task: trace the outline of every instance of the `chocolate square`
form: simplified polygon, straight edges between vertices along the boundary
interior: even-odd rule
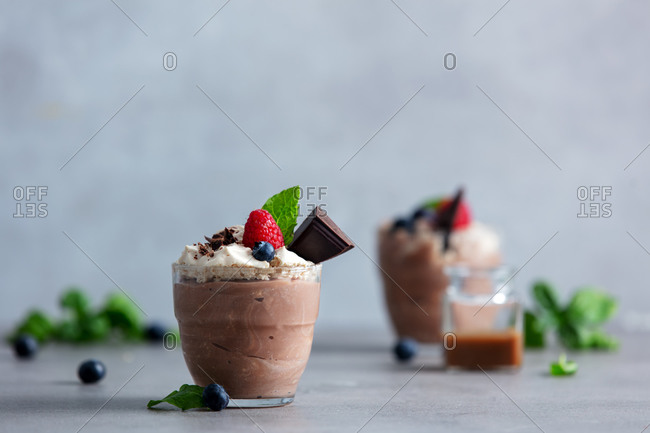
[[[317,206],[296,231],[292,242],[287,248],[297,254],[304,259],[317,263],[323,262],[346,252],[354,247],[353,243],[343,232],[327,215],[326,211],[319,206]]]

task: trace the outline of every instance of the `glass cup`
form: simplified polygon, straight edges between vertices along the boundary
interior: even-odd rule
[[[445,298],[443,310],[443,343],[447,367],[453,367],[475,369],[484,369],[505,367],[515,368],[521,366],[523,357],[522,320],[522,309],[513,286],[512,280],[506,267],[487,269],[480,269],[459,266],[445,268],[450,281]]]
[[[321,265],[302,267],[275,267],[262,274],[269,279],[242,279],[243,268],[231,267],[207,267],[173,264],[173,291],[175,316],[178,320],[182,350],[189,371],[196,384],[202,386],[217,383],[223,386],[236,407],[265,407],[286,405],[293,401],[298,383],[307,363],[312,345],[314,324],[318,316],[320,287]]]

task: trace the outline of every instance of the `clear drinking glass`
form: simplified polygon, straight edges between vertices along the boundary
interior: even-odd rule
[[[196,384],[202,386],[217,382],[223,386],[236,407],[264,407],[285,405],[293,401],[299,380],[306,366],[312,345],[314,324],[318,316],[320,287],[321,265],[269,268],[262,279],[242,279],[244,270],[234,267],[210,267],[173,264],[173,290],[175,315],[178,320],[182,350],[188,369]]]
[[[474,369],[483,369],[505,367],[518,367],[522,364],[523,354],[522,323],[522,309],[513,285],[508,268],[502,267],[487,269],[479,269],[459,266],[446,268],[446,272],[450,280],[443,307],[443,342],[447,366]]]

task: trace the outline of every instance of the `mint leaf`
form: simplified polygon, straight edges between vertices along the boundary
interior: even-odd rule
[[[545,310],[554,314],[558,314],[561,310],[560,305],[557,294],[555,290],[549,283],[543,281],[539,281],[534,284],[533,289],[533,295],[535,299],[541,308]]]
[[[558,362],[550,364],[550,374],[554,376],[566,376],[575,374],[578,368],[577,362],[567,360],[566,354],[560,354]]]
[[[80,288],[72,287],[62,294],[60,301],[61,307],[65,310],[69,310],[75,317],[82,317],[89,314],[90,305],[90,301],[88,297]]]
[[[180,387],[178,391],[173,391],[161,400],[150,400],[147,405],[147,408],[151,408],[161,403],[165,402],[177,407],[184,411],[189,409],[206,407],[202,399],[203,387],[196,385],[191,385],[185,384]]]
[[[27,334],[33,336],[40,344],[50,339],[55,330],[55,326],[51,319],[46,314],[39,310],[31,310],[24,320],[17,325],[14,331],[10,335],[8,339],[11,342],[18,336],[22,334]]]
[[[617,339],[613,337],[608,335],[601,330],[597,330],[591,333],[590,340],[590,347],[594,349],[611,350],[616,350],[619,344]]]
[[[605,292],[592,288],[583,288],[576,292],[570,302],[566,310],[567,319],[576,324],[593,325],[603,324],[616,313],[617,303],[615,299]]]
[[[117,292],[112,294],[108,297],[103,309],[100,312],[108,321],[110,328],[120,330],[126,338],[137,340],[143,338],[143,329],[141,313],[137,306],[123,293]]]
[[[530,311],[525,311],[524,316],[524,336],[525,346],[528,348],[543,348],[545,345],[545,327],[543,323],[535,314]]]
[[[300,194],[300,186],[295,186],[284,190],[268,199],[263,206],[262,209],[267,211],[272,215],[283,234],[285,244],[289,245],[293,238],[294,229],[297,223],[298,213],[298,205]]]
[[[421,206],[421,208],[431,210],[436,212],[442,202],[445,198],[443,197],[435,197],[424,202]]]

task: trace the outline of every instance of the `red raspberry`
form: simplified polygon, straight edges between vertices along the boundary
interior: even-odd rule
[[[243,245],[252,249],[256,242],[267,241],[276,249],[284,246],[284,239],[281,231],[271,214],[265,210],[259,209],[251,212],[246,223],[244,228],[243,241]]]
[[[469,207],[464,201],[460,201],[454,220],[453,225],[453,229],[460,229],[465,228],[470,225],[472,221],[471,212]],[[452,202],[452,199],[444,199],[439,205],[438,212],[444,210],[450,206]]]

